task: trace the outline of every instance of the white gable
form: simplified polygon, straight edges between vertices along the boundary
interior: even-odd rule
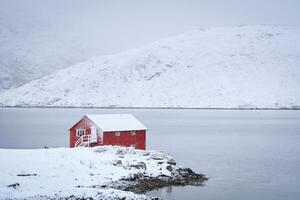
[[[131,114],[90,114],[85,116],[88,118],[93,122],[103,131],[114,131],[133,130],[146,130],[147,128]]]

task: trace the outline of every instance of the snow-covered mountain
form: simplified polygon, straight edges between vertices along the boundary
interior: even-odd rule
[[[134,49],[115,55],[98,57],[63,70],[15,89],[0,94],[0,105],[5,106],[69,106],[102,107],[118,106],[123,107],[189,107],[222,108],[279,108],[284,107],[295,108],[300,106],[300,29],[295,27],[273,26],[242,26],[236,27],[201,29],[186,34],[156,42],[138,49]]]
[[[67,34],[61,34],[61,32],[57,31],[57,27],[52,27],[47,20],[41,19],[41,16],[34,15],[25,9],[20,9],[21,6],[10,5],[14,3],[26,6],[26,2],[13,2],[8,5],[2,5],[3,1],[0,5],[0,92],[7,89],[17,87],[23,84],[50,74],[58,70],[88,59],[92,56],[97,55],[97,51],[88,51],[89,47],[77,41],[74,35],[70,34],[66,37]]]

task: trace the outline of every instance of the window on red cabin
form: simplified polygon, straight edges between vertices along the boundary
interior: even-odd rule
[[[131,144],[130,146],[134,148],[136,148],[136,144]]]
[[[132,136],[136,135],[136,132],[134,131],[132,131],[130,132]]]
[[[84,135],[85,135],[85,129],[76,129],[76,137],[80,137]]]
[[[115,136],[120,136],[120,132],[118,130],[116,133],[115,131]]]

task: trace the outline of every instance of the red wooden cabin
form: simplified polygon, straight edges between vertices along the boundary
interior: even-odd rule
[[[69,130],[70,138],[70,147],[87,146],[94,147],[92,146],[111,145],[116,145],[130,147],[134,147],[137,149],[146,149],[146,132],[147,128],[139,121],[132,115],[128,114],[93,114],[91,115],[86,115]]]

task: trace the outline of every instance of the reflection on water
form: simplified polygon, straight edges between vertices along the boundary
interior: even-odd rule
[[[300,196],[300,111],[270,111],[206,110],[140,110],[80,109],[18,109],[0,109],[0,148],[35,148],[68,146],[68,128],[82,116],[87,113],[132,113],[149,128],[147,135],[147,148],[167,152],[177,160],[179,165],[192,168],[194,171],[205,174],[210,178],[204,187],[191,186],[181,187],[169,187],[147,193],[156,196],[160,196],[164,199],[207,199],[228,199],[264,200],[268,199],[277,200],[281,199],[298,200]]]

